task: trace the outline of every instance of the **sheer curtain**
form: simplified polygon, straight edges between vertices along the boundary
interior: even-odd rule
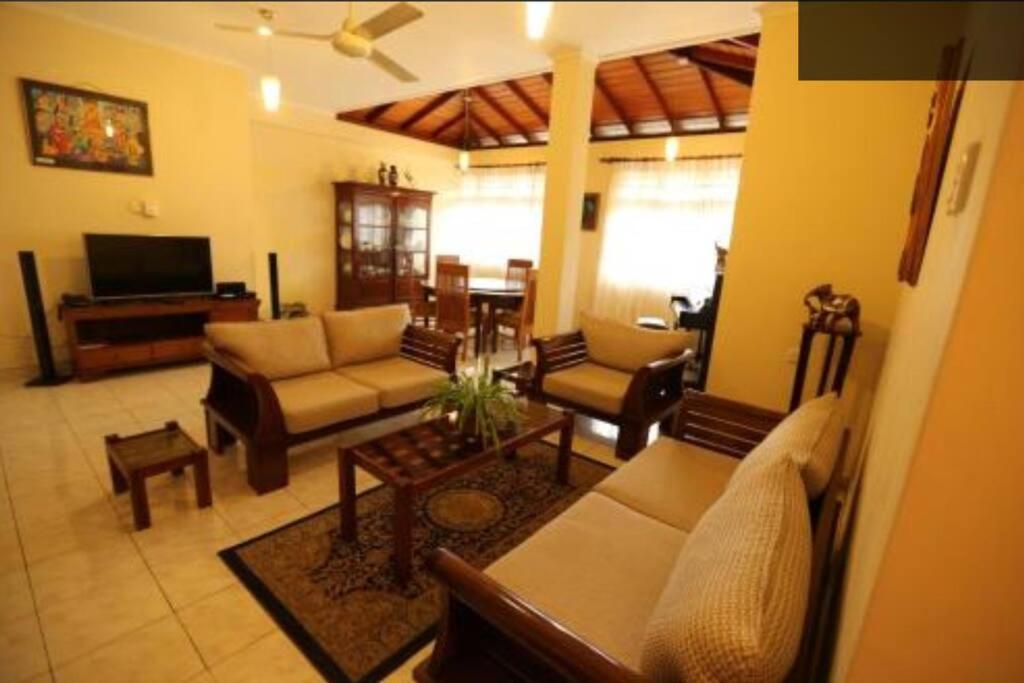
[[[739,178],[740,158],[683,159],[673,162],[630,162],[614,165],[610,183],[608,207],[593,307],[598,314],[630,322],[643,315],[666,317],[671,294],[683,294],[695,301],[710,295],[713,289],[716,258],[715,244],[728,247]]]
[[[545,175],[543,165],[472,169],[463,174],[458,189],[441,196],[435,222],[431,247],[433,254],[459,254],[463,263],[471,264],[473,275],[504,276],[507,260],[511,258],[531,259],[536,265],[539,261]]]

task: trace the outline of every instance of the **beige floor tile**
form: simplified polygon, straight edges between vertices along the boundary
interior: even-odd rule
[[[124,535],[102,546],[58,555],[33,564],[29,569],[35,601],[39,610],[46,610],[64,602],[75,599],[84,594],[94,594],[111,586],[118,586],[140,574],[148,574],[148,569],[137,549],[128,536]]]
[[[0,574],[0,623],[35,615],[36,608],[28,573],[22,565]]]
[[[24,525],[19,521],[18,529],[26,560],[29,565],[57,555],[77,551],[86,551],[104,544],[115,542],[127,532],[127,526],[120,522],[109,505],[90,507],[62,517],[50,517],[40,520],[35,520]]]
[[[131,632],[75,661],[56,669],[56,680],[60,683],[101,681],[105,683],[174,683],[190,679],[203,672],[203,665],[182,627],[172,615]]]
[[[235,530],[253,526],[264,520],[291,515],[297,518],[305,514],[306,510],[290,491],[283,489],[260,495],[247,488],[237,493],[222,493],[214,498],[214,507]]]
[[[24,567],[25,563],[21,547],[16,528],[12,523],[8,525],[0,525],[0,573],[3,573]]]
[[[59,603],[40,611],[40,619],[50,658],[54,665],[59,666],[87,653],[127,633],[157,620],[171,612],[170,608],[153,577],[148,573],[142,573]]]
[[[49,666],[38,621],[34,614],[20,619],[4,622],[0,621],[0,681],[22,681],[48,671]]]
[[[167,598],[175,609],[183,608],[232,585],[237,581],[216,553],[218,548],[211,547],[200,550],[192,550],[178,558],[151,564],[151,569]]]
[[[240,652],[228,658],[211,669],[218,683],[292,683],[320,681],[324,680],[280,630],[253,643]]]
[[[253,642],[275,630],[275,624],[245,588],[237,584],[203,599],[179,612],[179,617],[207,666],[212,666],[229,656],[242,650]]]

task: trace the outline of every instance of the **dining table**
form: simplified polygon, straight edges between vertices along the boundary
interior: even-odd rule
[[[517,308],[521,303],[525,294],[523,282],[512,282],[500,277],[471,277],[469,281],[469,294],[475,332],[474,349],[475,355],[479,356],[485,342],[485,330],[490,337],[492,351],[497,349],[497,332],[495,328],[495,312],[500,308]],[[429,298],[436,296],[436,284],[425,280],[422,284],[424,296]]]

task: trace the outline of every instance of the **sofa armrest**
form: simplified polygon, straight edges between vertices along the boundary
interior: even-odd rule
[[[683,397],[683,372],[694,356],[694,352],[688,349],[678,356],[656,360],[639,369],[633,376],[623,402],[623,415],[644,420],[652,415],[672,406]]]
[[[587,347],[581,330],[573,332],[535,339],[532,342],[536,351],[536,365],[534,375],[534,389],[539,395],[542,391],[543,381],[546,374],[578,365],[586,361],[587,357]]]
[[[677,439],[735,457],[742,458],[763,440],[772,429],[784,419],[785,413],[758,407],[692,390],[683,392],[683,398],[673,435]]]
[[[456,372],[458,348],[462,341],[454,335],[442,331],[416,327],[410,324],[406,326],[401,342],[400,353],[405,358],[446,372],[452,375]]]
[[[417,680],[438,682],[455,679],[455,672],[465,670],[467,660],[495,662],[494,667],[499,667],[504,663],[514,668],[528,680],[557,680],[620,683],[641,683],[641,676],[607,653],[598,648],[449,551],[442,548],[430,553],[428,566],[446,589],[446,603],[435,646],[430,658],[417,671]],[[485,680],[498,677],[479,672],[475,680]]]
[[[286,432],[283,414],[276,395],[269,380],[238,357],[217,348],[205,341],[202,347],[203,354],[211,364],[211,382],[203,403],[222,417],[240,432],[251,438],[262,441],[278,441],[283,439]]]

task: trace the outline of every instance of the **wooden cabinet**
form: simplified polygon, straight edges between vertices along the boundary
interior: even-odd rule
[[[430,237],[432,193],[427,191],[390,187],[354,182],[334,183],[336,216],[335,234],[336,268],[336,309],[349,309],[410,300],[414,295],[414,281],[426,279],[430,276]]]

